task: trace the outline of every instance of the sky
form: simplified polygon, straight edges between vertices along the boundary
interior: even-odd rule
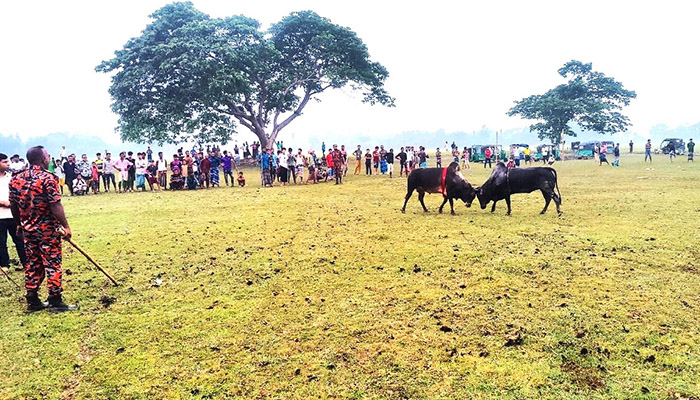
[[[298,119],[281,132],[280,139],[301,142],[314,138],[350,138],[358,136],[389,136],[411,131],[473,132],[483,129],[504,130],[526,127],[532,122],[505,115],[513,102],[534,94],[541,94],[565,81],[556,71],[571,59],[594,63],[592,68],[614,78],[639,95],[625,111],[633,125],[629,132],[644,137],[654,125],[683,126],[700,122],[700,52],[697,45],[700,3],[691,1],[644,2],[632,1],[460,1],[401,2],[356,0],[352,2],[298,0],[242,2],[194,0],[195,7],[215,18],[240,14],[259,20],[265,28],[293,11],[312,10],[335,23],[353,29],[367,45],[372,59],[384,65],[390,74],[385,86],[396,99],[395,109],[361,103],[359,94],[343,89],[321,94],[319,103],[311,102]],[[109,94],[110,76],[93,70],[102,60],[108,59],[131,38],[139,35],[149,22],[148,15],[169,2],[152,0],[100,1],[8,1],[0,3],[0,134],[27,138],[59,132],[100,137],[109,143],[118,143],[117,116],[111,112]],[[254,138],[240,126],[238,141]]]

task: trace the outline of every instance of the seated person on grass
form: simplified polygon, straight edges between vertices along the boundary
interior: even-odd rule
[[[73,191],[75,195],[85,195],[87,192],[88,186],[87,188],[87,183],[81,174],[78,174],[73,183]]]

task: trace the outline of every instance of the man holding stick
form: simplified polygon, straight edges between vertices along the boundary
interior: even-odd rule
[[[71,232],[61,202],[60,190],[55,176],[46,171],[50,158],[46,150],[41,145],[28,149],[27,157],[30,167],[21,173],[14,176],[10,183],[10,203],[12,214],[18,226],[18,233],[23,233],[27,260],[25,268],[25,283],[27,307],[28,312],[38,311],[46,307],[52,311],[59,312],[73,310],[77,306],[64,304],[62,297],[62,234],[67,239],[71,239]],[[38,291],[45,277],[47,280],[48,304],[42,303],[38,295]]]

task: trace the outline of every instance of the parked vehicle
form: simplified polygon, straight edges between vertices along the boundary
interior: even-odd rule
[[[514,156],[514,158],[518,158],[519,154],[524,154],[524,150],[530,147],[529,146],[528,144],[520,143],[518,144],[511,144],[509,150],[509,156]]]
[[[571,149],[574,153],[575,152],[579,149],[581,143],[580,141],[576,141],[571,143]]]
[[[598,146],[600,146],[600,141],[589,141],[591,142],[586,142],[580,145],[576,153],[576,159],[586,159],[593,158]]]
[[[491,148],[494,154],[491,161],[502,160],[506,159],[506,152],[503,150],[501,145],[473,145],[471,148],[470,162],[483,162],[485,158],[484,152],[486,148]]]
[[[673,143],[676,154],[680,155],[684,154],[686,150],[685,143],[683,139],[677,138],[665,138],[661,143],[660,148],[659,146],[660,151],[664,154],[669,154],[669,144]]]

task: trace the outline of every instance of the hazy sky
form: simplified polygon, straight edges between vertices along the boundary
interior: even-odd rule
[[[351,27],[367,45],[373,59],[383,64],[390,73],[386,86],[396,100],[396,108],[364,105],[350,89],[322,94],[320,103],[309,103],[302,116],[282,131],[281,139],[296,139],[386,135],[418,130],[473,131],[485,127],[502,130],[530,125],[528,121],[504,115],[515,100],[541,93],[565,81],[555,72],[570,59],[593,63],[593,68],[617,79],[639,96],[626,111],[633,124],[631,131],[645,136],[651,126],[664,122],[671,127],[700,121],[700,53],[698,46],[700,3],[692,1],[641,2],[635,1],[430,1],[426,2],[261,0],[253,2],[225,1],[192,1],[198,9],[214,17],[242,14],[259,20],[266,27],[293,11],[310,9],[340,25]],[[138,36],[149,21],[148,15],[168,2],[145,0],[137,1],[5,1],[0,4],[0,134],[27,137],[57,132],[97,135],[110,142],[117,142],[116,117],[111,111],[108,91],[110,76],[95,72],[93,68],[123,46],[130,37]]]

